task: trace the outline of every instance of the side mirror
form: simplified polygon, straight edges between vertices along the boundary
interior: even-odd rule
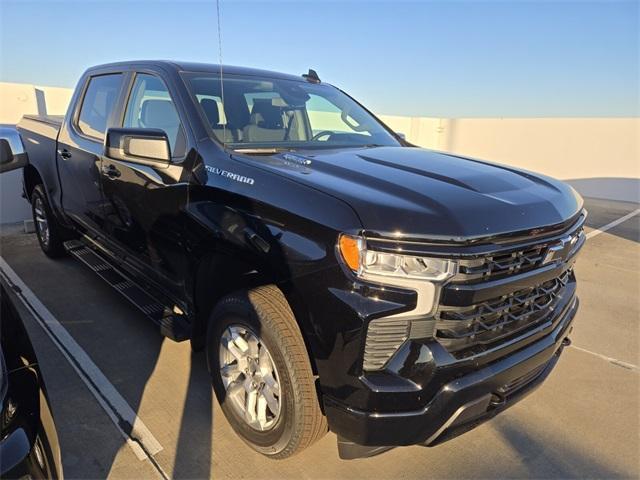
[[[21,138],[17,130],[12,127],[0,127],[0,173],[18,169],[25,167],[28,163],[28,159],[27,154],[22,143]]]
[[[169,143],[166,133],[162,130],[158,129],[134,128],[109,128],[106,133],[104,155],[110,158],[155,166],[168,166],[171,159],[171,155]]]

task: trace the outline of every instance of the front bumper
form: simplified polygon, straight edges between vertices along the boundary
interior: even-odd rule
[[[541,384],[556,364],[560,354],[566,344],[578,306],[578,299],[574,296],[567,304],[553,330],[546,336],[511,354],[472,372],[454,379],[443,385],[425,407],[419,410],[402,412],[377,412],[356,410],[329,397],[324,398],[325,413],[330,421],[330,428],[338,435],[342,458],[368,455],[359,446],[373,447],[411,445],[416,444],[435,445],[471,429],[517,402]],[[380,453],[380,449],[369,449],[376,453]]]

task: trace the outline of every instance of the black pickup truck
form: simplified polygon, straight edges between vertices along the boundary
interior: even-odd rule
[[[369,456],[399,445],[435,445],[468,430],[518,401],[548,377],[568,339],[578,304],[573,264],[585,240],[583,200],[571,187],[547,177],[501,165],[418,148],[408,143],[343,91],[321,81],[315,71],[299,76],[227,66],[158,61],[134,61],[94,67],[82,75],[65,118],[26,116],[18,126],[30,163],[24,170],[24,192],[31,203],[39,242],[50,257],[69,253],[85,263],[156,322],[161,333],[177,341],[190,340],[194,349],[205,349],[213,387],[224,412],[236,432],[254,449],[273,458],[284,458],[302,450],[330,430],[336,433],[342,458]]]

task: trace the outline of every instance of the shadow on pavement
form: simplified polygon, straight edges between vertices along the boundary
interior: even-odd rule
[[[172,478],[209,478],[211,466],[212,448],[211,440],[212,436],[213,416],[212,392],[210,384],[210,378],[205,365],[205,354],[192,352],[189,379],[187,390],[187,396],[184,403],[177,446],[175,455]]]
[[[594,229],[598,229],[640,208],[640,204],[631,202],[622,202],[591,198],[585,198],[585,207],[588,211],[588,215],[586,221],[586,226]],[[606,233],[610,235],[640,243],[640,215],[636,215],[608,231]]]
[[[528,478],[604,478],[608,479],[619,478],[628,478],[625,474],[599,462],[597,452],[582,453],[573,447],[570,438],[556,438],[550,441],[534,436],[511,419],[502,419],[498,418],[493,420],[495,431],[503,437],[506,443],[518,453],[524,466],[528,472]],[[502,477],[507,478],[517,478],[522,474],[510,474],[507,470]]]

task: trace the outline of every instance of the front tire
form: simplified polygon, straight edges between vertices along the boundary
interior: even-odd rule
[[[320,409],[314,378],[302,335],[294,316],[284,296],[277,287],[270,285],[230,295],[222,299],[215,308],[208,326],[206,347],[208,365],[215,393],[226,417],[237,434],[253,449],[271,458],[280,459],[289,457],[308,447],[327,432],[326,420]]]
[[[62,232],[62,228],[58,223],[50,207],[43,185],[39,184],[34,187],[31,197],[32,213],[36,234],[42,251],[48,256],[52,258],[58,258],[66,254],[63,244]]]

